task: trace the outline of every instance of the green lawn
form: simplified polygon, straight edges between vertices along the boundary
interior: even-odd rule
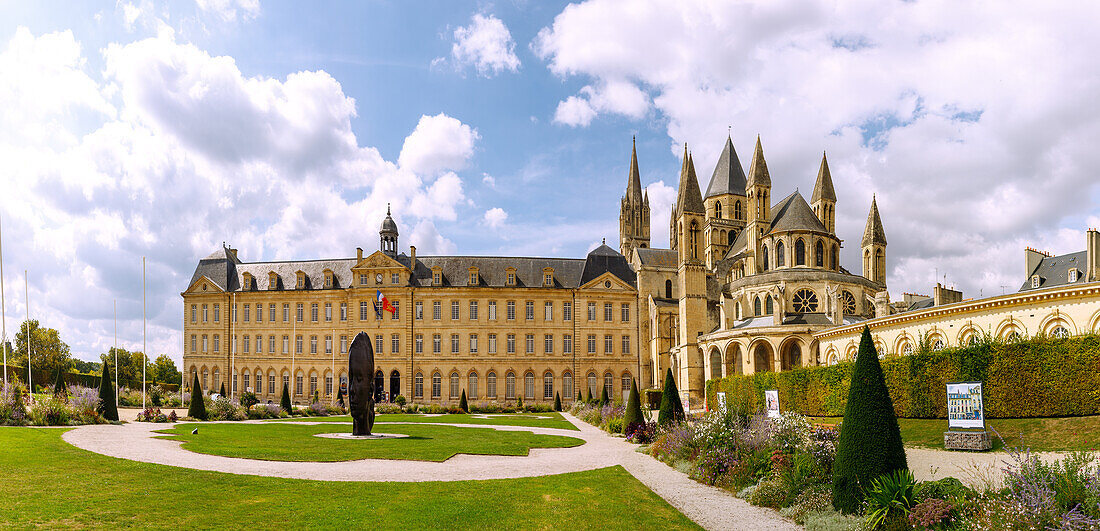
[[[429,416],[421,414],[382,414],[376,415],[376,422],[407,422],[457,424],[499,425],[554,428],[580,431],[573,424],[563,418],[559,412],[548,413],[504,414],[493,414],[488,418],[482,418],[476,415],[454,414],[445,414],[437,416]],[[326,417],[297,417],[290,419],[277,419],[269,422],[301,421],[314,422],[351,422],[350,415]]]
[[[407,434],[411,437],[379,440],[345,440],[316,437],[317,433],[351,433],[349,425],[299,425],[284,423],[253,423],[195,424],[187,423],[157,432],[171,434],[168,438],[184,441],[183,448],[194,452],[224,456],[279,461],[342,461],[369,458],[434,461],[443,461],[457,454],[525,456],[531,448],[557,448],[583,445],[583,440],[571,437],[536,434],[525,431],[500,431],[489,428],[470,428],[433,424],[376,424],[375,432]],[[194,427],[200,428],[197,435],[190,434]]]
[[[93,528],[139,527],[168,529],[245,527],[314,528],[372,527],[402,529],[548,529],[552,528],[597,529],[625,526],[638,529],[699,529],[620,467],[542,477],[505,480],[415,483],[372,483],[311,481],[224,474],[127,461],[80,450],[61,440],[62,429],[0,427],[0,475],[5,481],[0,493],[0,527]]]
[[[1010,447],[1028,447],[1036,451],[1068,451],[1100,449],[1100,416],[1088,416],[1084,417],[1009,419],[987,419],[987,427],[996,430],[1005,441],[993,434],[994,451],[1006,445]],[[899,419],[902,438],[906,446],[943,449],[943,434],[947,429],[947,419]],[[840,422],[840,417],[811,417],[811,422],[825,424]]]

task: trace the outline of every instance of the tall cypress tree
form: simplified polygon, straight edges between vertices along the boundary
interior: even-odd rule
[[[54,394],[58,396],[67,396],[67,389],[65,383],[63,369],[59,367],[56,373],[54,387]]]
[[[559,393],[555,392],[554,411],[560,412],[563,410],[561,401]]]
[[[583,400],[582,393],[580,389],[578,389],[578,393],[576,399],[576,400],[578,403],[583,402]]]
[[[610,404],[610,399],[608,395],[606,387],[601,387],[601,395],[599,400],[599,404],[601,407]]]
[[[459,407],[464,413],[468,413],[469,411],[466,392],[464,389],[461,394],[460,402]]]
[[[834,507],[846,514],[857,513],[864,498],[864,489],[869,488],[871,481],[894,470],[907,469],[906,457],[897,420],[878,357],[869,329],[864,327],[855,365],[853,371],[833,469],[832,499]]]
[[[207,416],[202,389],[196,372],[191,388],[191,399],[188,411],[188,416],[195,419],[202,420],[206,420]]]
[[[658,423],[663,425],[672,422],[678,422],[684,420],[685,414],[683,408],[671,369],[667,369],[658,417]]]
[[[640,398],[635,379],[632,379],[630,392],[624,414],[623,427],[622,435],[629,436],[640,427],[644,426],[645,420],[642,413],[640,405]]]
[[[291,411],[291,402],[289,394],[288,384],[284,382],[280,403],[282,409],[289,414]]]
[[[220,387],[219,394],[224,397],[225,396],[226,396],[225,390],[225,386],[224,382],[222,382]]]
[[[106,363],[104,363],[102,368],[103,372],[101,379],[99,390],[99,403],[96,410],[106,419],[112,421],[118,421],[119,419],[117,408],[115,401],[115,387],[111,380],[111,376]]]

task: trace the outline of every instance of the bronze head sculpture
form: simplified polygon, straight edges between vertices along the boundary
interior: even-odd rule
[[[374,404],[374,375],[375,367],[373,350],[370,338],[365,332],[359,332],[355,337],[350,347],[349,354],[349,370],[348,397],[353,426],[352,435],[358,436],[371,435],[375,417]]]

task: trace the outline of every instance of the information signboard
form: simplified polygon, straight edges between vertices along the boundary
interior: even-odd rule
[[[765,390],[765,396],[767,417],[772,418],[778,418],[780,415],[780,408],[778,390]]]
[[[949,428],[985,428],[984,407],[982,395],[982,382],[955,382],[946,384],[947,400],[947,411]]]
[[[716,395],[717,407],[718,411],[724,413],[726,409],[726,392],[717,392]]]

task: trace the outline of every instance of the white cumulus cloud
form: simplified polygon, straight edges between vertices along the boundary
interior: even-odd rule
[[[489,77],[507,71],[516,72],[521,64],[515,53],[515,43],[506,25],[496,16],[477,13],[472,16],[470,24],[456,28],[453,34],[454,38],[451,53],[452,59],[457,66],[473,66],[481,76]]]
[[[445,170],[460,170],[466,167],[469,160],[473,155],[476,141],[481,138],[476,130],[452,117],[441,113],[433,116],[422,115],[413,133],[406,138],[398,159],[401,167],[420,175],[432,175]]]
[[[488,210],[484,213],[484,222],[489,226],[493,228],[498,228],[502,226],[507,219],[508,215],[506,211],[498,207],[495,207]]]

